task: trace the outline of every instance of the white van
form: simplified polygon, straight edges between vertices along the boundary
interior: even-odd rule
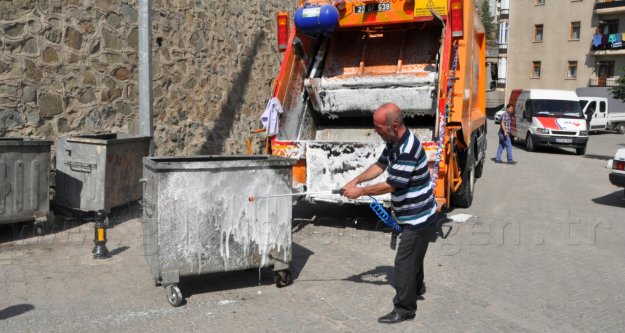
[[[515,106],[514,118],[512,122],[511,131],[514,138],[523,141],[528,151],[532,151],[538,146],[554,146],[575,148],[578,155],[585,154],[588,138],[588,132],[584,115],[580,107],[579,99],[574,91],[542,89],[530,89],[522,90],[518,89],[512,91],[510,97],[510,104]]]

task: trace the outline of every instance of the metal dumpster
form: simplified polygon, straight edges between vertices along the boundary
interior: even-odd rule
[[[62,206],[83,211],[95,211],[102,210],[109,213],[111,208],[123,205],[140,199],[142,188],[140,181],[142,173],[142,157],[148,156],[150,137],[134,137],[126,134],[110,133],[106,134],[77,136],[59,139],[57,143],[56,162],[56,203]]]
[[[27,138],[0,138],[0,224],[31,221],[46,223],[49,213],[49,180],[50,156],[52,141],[39,140]]]
[[[276,274],[275,281],[278,288],[290,284],[291,276],[288,269],[291,258],[291,233],[292,205],[291,198],[287,196],[250,201],[250,195],[260,196],[279,193],[292,193],[292,167],[294,160],[270,156],[196,156],[192,157],[144,157],[144,220],[143,229],[145,257],[156,284],[165,286],[170,305],[177,306],[182,302],[182,295],[177,285],[181,276],[186,276],[272,266]]]

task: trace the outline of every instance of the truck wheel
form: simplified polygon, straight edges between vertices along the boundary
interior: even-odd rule
[[[483,171],[484,163],[484,159],[483,159],[478,163],[477,164],[475,168],[475,178],[481,178]]]
[[[531,134],[528,132],[526,136],[525,145],[526,149],[528,152],[532,152],[535,151],[535,147],[533,141],[531,137]]]
[[[452,194],[451,200],[454,206],[462,208],[467,208],[471,206],[474,192],[474,186],[476,175],[476,167],[474,154],[470,150],[465,153],[458,154],[458,161],[460,166],[462,166],[462,183],[456,192]]]
[[[625,134],[625,123],[621,123],[616,126],[617,133],[618,132],[620,134]]]
[[[584,146],[580,148],[576,148],[576,151],[577,155],[585,155],[586,150],[587,146],[585,144]]]

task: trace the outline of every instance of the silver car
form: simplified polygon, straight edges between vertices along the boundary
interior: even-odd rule
[[[504,108],[503,108],[495,113],[494,116],[494,122],[497,124],[499,124],[501,121],[502,114],[506,112],[505,106]]]

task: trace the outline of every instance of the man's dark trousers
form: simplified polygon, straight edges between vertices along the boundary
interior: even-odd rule
[[[395,312],[401,315],[411,315],[415,313],[417,309],[416,302],[423,283],[424,276],[423,263],[429,242],[436,229],[436,213],[427,221],[428,225],[417,230],[405,226],[401,235],[399,244],[395,259],[396,295],[393,300]]]

